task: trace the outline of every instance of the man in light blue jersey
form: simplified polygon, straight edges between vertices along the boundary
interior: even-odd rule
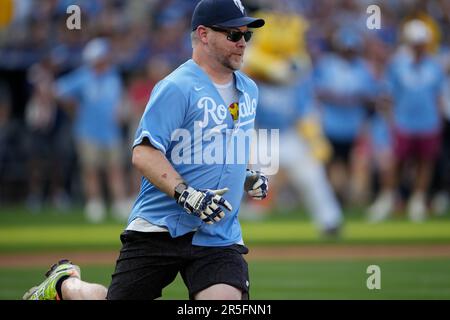
[[[143,175],[141,189],[130,215],[127,228],[121,235],[122,247],[109,289],[98,287],[80,280],[78,270],[67,272],[77,268],[68,261],[64,261],[49,273],[49,282],[54,283],[55,290],[45,290],[45,282],[25,297],[31,299],[53,296],[60,299],[101,298],[116,299],[154,299],[161,296],[162,289],[171,283],[180,271],[192,299],[249,299],[248,265],[242,256],[248,252],[244,244],[238,217],[239,206],[245,190],[256,199],[265,199],[268,190],[267,179],[264,175],[248,169],[250,143],[236,144],[253,126],[259,93],[254,82],[240,71],[246,46],[253,33],[248,29],[264,26],[264,20],[248,17],[240,0],[201,0],[195,8],[192,19],[193,57],[156,85],[138,127],[133,145],[133,163]],[[59,271],[63,280],[54,280]]]

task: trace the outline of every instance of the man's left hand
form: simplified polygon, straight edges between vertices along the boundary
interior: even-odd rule
[[[267,197],[269,187],[268,184],[268,178],[264,174],[259,171],[255,171],[253,170],[247,169],[246,178],[244,186],[244,190],[254,199],[261,200]]]

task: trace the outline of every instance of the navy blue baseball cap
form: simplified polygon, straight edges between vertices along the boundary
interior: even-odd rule
[[[255,18],[247,16],[246,11],[240,0],[201,0],[196,6],[193,13],[191,25],[193,31],[196,30],[199,25],[210,26],[215,26],[227,28],[246,26],[250,28],[257,28],[262,27],[265,23],[264,19]]]

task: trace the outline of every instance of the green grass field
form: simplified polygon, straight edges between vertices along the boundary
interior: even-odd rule
[[[0,210],[0,252],[21,252],[41,250],[53,251],[68,250],[81,250],[116,249],[120,248],[119,235],[124,227],[124,223],[119,223],[109,220],[105,223],[100,225],[91,225],[84,222],[82,214],[79,210],[64,214],[48,209],[45,214],[31,215],[21,208],[13,208],[6,210]],[[450,213],[442,217],[432,217],[426,223],[416,224],[410,222],[402,217],[398,217],[382,223],[373,225],[366,223],[355,211],[347,214],[342,237],[337,241],[330,241],[337,244],[419,244],[450,243]],[[242,222],[245,243],[250,246],[261,245],[329,244],[330,242],[321,238],[314,226],[303,213],[292,212],[281,214],[275,214],[267,219],[260,221],[246,221]]]
[[[379,258],[375,259],[301,260],[282,260],[270,259],[249,261],[252,299],[278,299],[282,300],[299,299],[450,299],[450,258],[446,257],[426,258],[419,257],[400,259]],[[400,216],[377,225],[368,225],[356,211],[347,214],[344,232],[339,240],[325,240],[318,236],[317,231],[304,214],[295,212],[274,215],[267,220],[242,223],[246,243],[249,247],[258,246],[300,245],[305,244],[316,246],[357,244],[366,245],[385,245],[394,244],[407,246],[417,244],[432,246],[436,244],[450,244],[450,214],[443,217],[434,217],[422,224],[414,224]],[[78,210],[62,215],[50,209],[44,214],[31,215],[21,208],[0,209],[0,257],[17,253],[60,251],[65,252],[87,250],[118,250],[120,246],[118,236],[123,228],[123,224],[110,221],[98,226],[86,224]],[[20,299],[25,290],[42,280],[47,267],[31,265],[27,267],[0,267],[0,299]],[[83,279],[108,285],[114,265],[81,265]],[[366,287],[367,267],[373,264],[381,267],[381,290],[370,290]],[[187,294],[181,279],[178,279],[163,292],[163,299],[187,299]]]
[[[256,299],[282,300],[305,299],[450,299],[450,259],[438,259],[422,260],[410,259],[397,261],[382,260],[376,261],[367,260],[357,261],[254,261],[250,262],[251,298]],[[20,299],[24,292],[43,278],[46,268],[29,266],[29,268],[0,269],[0,299]],[[85,280],[108,285],[114,266],[82,265],[82,275]],[[180,277],[163,291],[163,299],[188,299],[187,292]],[[381,289],[369,290],[366,285],[367,276],[366,271],[367,267],[375,262],[381,269]]]

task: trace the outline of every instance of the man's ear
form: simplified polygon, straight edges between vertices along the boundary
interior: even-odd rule
[[[199,26],[195,32],[197,33],[197,36],[201,43],[206,44],[208,43],[208,39],[207,36],[208,32],[207,28],[203,26]]]

